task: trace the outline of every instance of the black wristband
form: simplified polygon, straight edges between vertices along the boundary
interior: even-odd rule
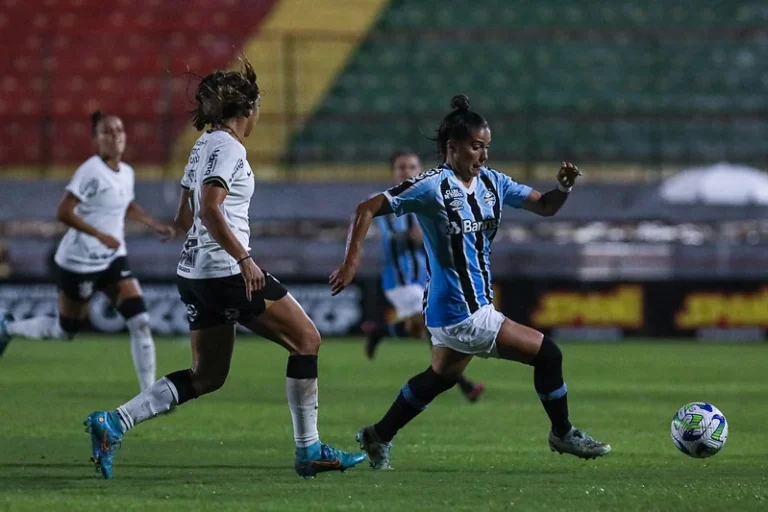
[[[237,261],[236,263],[239,265],[242,262],[250,258],[252,258],[252,256],[250,254],[238,260]]]

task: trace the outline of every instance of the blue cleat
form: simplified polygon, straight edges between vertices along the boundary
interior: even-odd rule
[[[296,449],[295,469],[299,476],[309,479],[313,478],[319,473],[330,471],[344,471],[361,463],[366,459],[365,453],[350,453],[339,450],[325,444],[321,444],[319,441],[309,447]]]
[[[122,434],[119,427],[119,419],[116,412],[98,411],[90,414],[83,424],[86,425],[85,431],[91,434],[92,448],[92,456],[91,461],[96,465],[96,471],[102,475],[104,479],[112,479],[112,465],[114,455],[121,445],[122,439]]]
[[[15,321],[13,315],[6,313],[0,320],[0,355],[1,357],[11,340],[11,336],[8,332],[7,326],[9,322]]]

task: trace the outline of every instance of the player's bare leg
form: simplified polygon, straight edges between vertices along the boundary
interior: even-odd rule
[[[131,352],[141,391],[155,383],[156,373],[156,361],[155,346],[151,330],[150,319],[138,280],[131,278],[121,280],[105,289],[105,292],[115,307],[124,319],[129,332]]]
[[[298,303],[291,295],[287,294],[279,300],[267,305],[266,311],[256,318],[246,324],[246,326],[285,347],[289,352],[286,374],[286,387],[288,401],[293,423],[296,448],[295,469],[300,476],[311,478],[321,472],[335,470],[343,471],[365,460],[365,455],[361,453],[347,453],[321,443],[317,427],[318,411],[318,355],[320,344],[320,336],[315,326]]]
[[[534,387],[551,422],[551,429],[549,437],[549,444],[551,449],[560,453],[570,453],[583,458],[594,458],[607,454],[611,449],[610,445],[593,439],[585,433],[573,427],[568,418],[567,387],[563,379],[562,364],[562,354],[555,342],[536,330],[505,318],[496,339],[496,347],[500,358],[524,363],[534,367]]]
[[[368,455],[371,467],[375,469],[390,469],[391,442],[397,432],[417,416],[439,395],[454,386],[458,378],[462,375],[473,356],[460,353],[446,347],[433,346],[431,366],[423,372],[411,378],[401,389],[395,401],[381,420],[376,424],[365,427],[357,435],[357,440]]]
[[[75,300],[59,292],[58,305],[59,312],[58,317],[43,315],[23,320],[15,321],[11,315],[7,315],[0,320],[0,356],[13,337],[36,339],[72,340],[81,328],[88,314],[89,301]]]

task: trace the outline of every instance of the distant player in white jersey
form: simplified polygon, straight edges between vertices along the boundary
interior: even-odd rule
[[[103,291],[125,320],[130,334],[131,350],[141,389],[147,388],[155,381],[155,349],[150,327],[150,320],[140,287],[128,265],[124,229],[126,218],[145,224],[164,238],[172,238],[176,232],[175,227],[152,218],[136,202],[134,196],[134,169],[121,160],[127,144],[123,124],[119,117],[96,112],[92,116],[93,134],[97,152],[80,166],[65,189],[65,194],[58,208],[57,219],[70,227],[60,243],[55,256],[59,294],[58,318],[42,316],[16,321],[7,315],[0,324],[0,355],[13,336],[41,339],[72,340],[81,328],[88,314],[90,299],[95,291]]]
[[[318,356],[320,336],[315,326],[298,303],[274,277],[260,269],[249,254],[250,232],[249,209],[255,183],[243,143],[258,119],[260,93],[252,66],[246,60],[242,71],[216,71],[201,80],[195,96],[197,107],[193,123],[198,130],[211,128],[202,134],[192,149],[182,182],[177,221],[188,230],[178,267],[178,286],[182,301],[186,304],[191,333],[193,366],[166,375],[140,394],[115,410],[93,412],[85,422],[92,436],[94,462],[104,478],[111,478],[113,457],[126,431],[141,423],[188,401],[218,390],[225,382],[229,371],[237,322],[282,346],[289,352],[286,374],[286,386],[296,445],[294,468],[301,477],[310,478],[321,472],[347,469],[365,460],[365,454],[343,452],[320,442],[317,426],[318,392]]]

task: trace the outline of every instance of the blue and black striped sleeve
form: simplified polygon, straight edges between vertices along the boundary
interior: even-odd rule
[[[435,191],[439,184],[439,172],[431,170],[409,179],[385,191],[384,194],[388,201],[394,213],[399,216],[409,213],[427,213],[435,196]]]

